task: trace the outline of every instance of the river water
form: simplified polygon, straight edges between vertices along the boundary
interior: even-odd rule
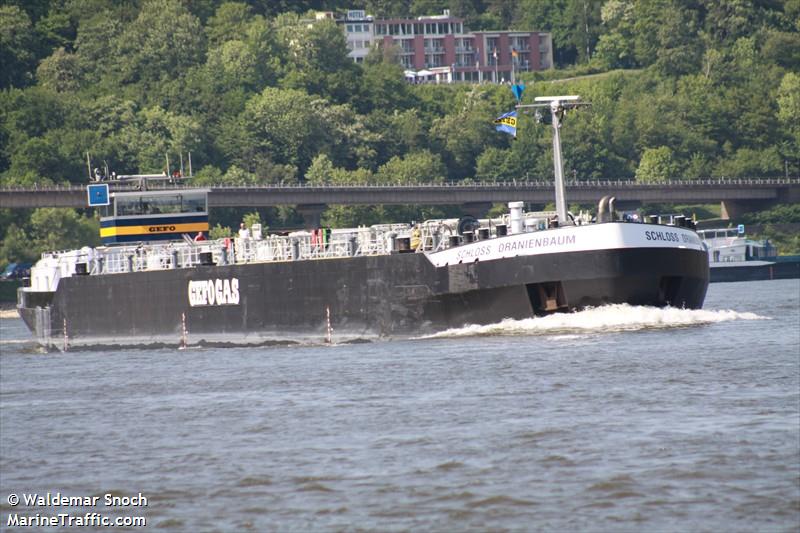
[[[406,531],[798,531],[800,527],[800,280],[711,284],[704,311],[615,306],[572,314],[454,330],[432,338],[353,345],[97,352],[42,353],[33,347],[19,319],[0,320],[0,529],[8,529],[9,518],[65,514],[146,517],[148,529],[184,531]],[[10,495],[99,496],[99,503],[80,506],[9,504]],[[104,495],[137,496],[141,493],[148,505],[105,506]]]

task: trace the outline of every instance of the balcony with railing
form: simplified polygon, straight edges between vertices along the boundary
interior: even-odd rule
[[[469,62],[474,63],[477,59],[477,55],[474,53],[459,53],[455,56],[456,61]]]

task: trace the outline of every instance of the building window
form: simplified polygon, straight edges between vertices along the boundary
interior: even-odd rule
[[[441,55],[429,54],[425,56],[426,67],[430,68],[433,67],[437,67],[442,66],[442,59]]]

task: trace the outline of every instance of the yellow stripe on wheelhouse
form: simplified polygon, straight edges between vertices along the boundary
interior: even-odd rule
[[[162,234],[179,233],[193,233],[210,230],[208,222],[195,222],[191,223],[169,224],[171,223],[135,226],[117,226],[101,228],[100,233],[101,238],[136,235],[149,236]]]

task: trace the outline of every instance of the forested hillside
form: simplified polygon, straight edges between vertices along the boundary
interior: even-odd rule
[[[196,183],[357,182],[408,182],[550,178],[551,170],[550,132],[527,116],[520,120],[518,139],[496,132],[491,120],[514,107],[513,95],[506,85],[407,85],[392,50],[375,50],[362,66],[349,61],[342,29],[330,20],[309,23],[314,11],[363,8],[375,16],[436,15],[447,7],[471,29],[533,29],[552,32],[557,69],[526,76],[525,102],[538,95],[578,93],[594,105],[570,116],[563,135],[566,172],[577,179],[640,179],[799,175],[800,171],[800,0],[606,0],[375,0],[364,3],[336,1],[100,0],[5,0],[0,8],[0,182],[3,186],[86,181],[85,153],[119,173],[163,171],[165,154],[192,153]],[[30,257],[49,244],[59,248],[85,242],[96,222],[70,211],[40,210],[34,212],[0,211],[0,260]],[[332,209],[328,219],[370,222],[384,216],[416,215],[414,210]],[[268,223],[281,225],[292,221],[291,209],[264,211]]]

